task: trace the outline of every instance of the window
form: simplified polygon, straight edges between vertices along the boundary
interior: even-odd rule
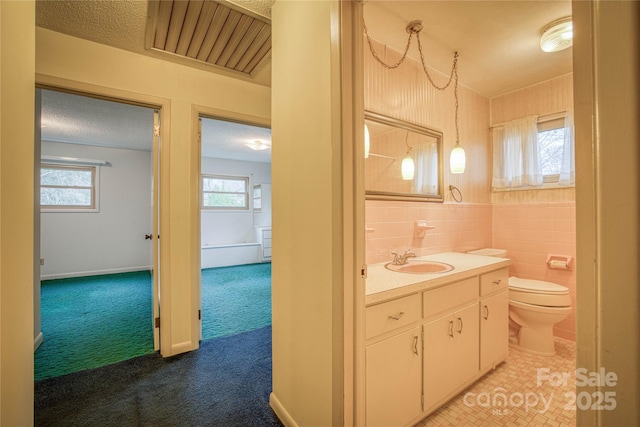
[[[492,187],[497,191],[527,189],[557,188],[559,186],[575,186],[575,167],[572,114],[569,110],[563,117],[553,117],[539,118],[535,116],[530,116],[514,120],[493,128],[493,172]]]
[[[538,122],[538,145],[540,165],[544,183],[558,183],[562,166],[565,131],[564,118],[554,120],[542,122]]]
[[[70,166],[41,164],[41,187],[40,202],[42,210],[60,210],[65,211],[82,210],[97,211],[97,177],[98,179],[97,167],[93,166]]]
[[[253,210],[259,213],[262,209],[262,189],[261,185],[254,185],[253,188]]]
[[[206,175],[202,174],[202,187],[203,191],[202,198],[202,207],[205,209],[236,210],[249,208],[249,197],[248,190],[249,178],[245,177],[235,177],[211,175]]]

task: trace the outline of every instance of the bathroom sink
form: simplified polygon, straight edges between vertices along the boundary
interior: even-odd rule
[[[454,269],[453,266],[445,263],[430,261],[413,260],[401,265],[395,265],[392,263],[388,263],[384,266],[389,270],[398,272],[418,274],[431,273],[442,273],[450,271]]]

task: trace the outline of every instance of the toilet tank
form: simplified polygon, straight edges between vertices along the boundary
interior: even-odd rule
[[[466,252],[469,254],[488,256],[499,257],[506,257],[507,253],[507,251],[503,249],[491,248],[484,248],[482,249],[474,250]]]

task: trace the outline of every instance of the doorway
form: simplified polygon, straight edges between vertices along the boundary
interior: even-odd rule
[[[46,88],[36,90],[40,112],[35,119],[40,128],[36,130],[37,178],[41,184],[36,200],[40,203],[40,247],[41,307],[35,306],[40,314],[43,340],[35,355],[36,380],[98,366],[153,352],[159,348],[158,333],[153,321],[158,315],[159,294],[157,261],[158,257],[158,221],[157,208],[159,136],[154,132],[160,113],[152,107]]]
[[[201,163],[200,185],[201,217],[201,340],[209,340],[234,335],[270,326],[271,320],[271,132],[268,127],[201,115],[199,119]]]

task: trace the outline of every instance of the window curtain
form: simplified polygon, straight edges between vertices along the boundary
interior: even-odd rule
[[[566,186],[575,185],[575,152],[574,133],[573,114],[573,110],[569,110],[565,116],[564,137],[562,157],[562,162],[559,179],[559,184]]]
[[[430,144],[417,146],[413,148],[413,157],[416,165],[413,183],[413,192],[423,194],[437,194],[438,186],[438,155],[436,142]]]
[[[544,183],[540,165],[537,134],[537,116],[530,116],[524,118],[505,123],[504,127],[494,129],[493,136],[494,160],[493,158],[494,168],[492,186],[498,188],[508,188],[526,186],[540,186]]]

